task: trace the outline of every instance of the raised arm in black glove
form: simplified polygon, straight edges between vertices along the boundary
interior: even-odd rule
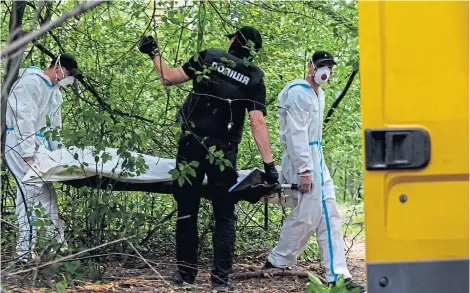
[[[142,53],[148,54],[151,59],[154,60],[155,56],[159,54],[158,45],[157,41],[151,36],[144,36],[141,40],[139,44],[139,51]]]
[[[272,163],[264,163],[265,172],[264,176],[264,180],[269,184],[272,185],[278,183],[279,176],[276,168],[274,162],[270,162]]]

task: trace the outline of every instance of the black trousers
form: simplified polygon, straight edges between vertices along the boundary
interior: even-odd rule
[[[195,169],[197,178],[189,177],[191,184],[187,183],[181,186],[175,181],[175,192],[174,196],[177,203],[178,212],[176,224],[176,256],[179,274],[186,282],[193,282],[197,275],[198,251],[198,231],[197,220],[201,196],[202,184],[206,173],[208,178],[208,196],[212,202],[215,224],[215,230],[213,236],[214,259],[211,277],[212,283],[216,284],[228,282],[232,267],[233,257],[235,249],[235,202],[229,197],[228,189],[237,182],[236,162],[238,146],[232,143],[217,141],[209,139],[202,143],[192,135],[187,135],[180,138],[178,144],[177,164],[184,161],[188,163],[195,161],[199,162],[199,166]],[[207,158],[210,146],[216,146],[216,150],[222,150],[225,158],[230,161],[234,168],[225,167],[223,171],[216,161],[211,162]]]

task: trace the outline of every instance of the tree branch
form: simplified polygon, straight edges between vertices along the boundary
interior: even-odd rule
[[[150,123],[154,123],[154,121],[143,117],[142,116],[129,114],[116,109],[112,110],[110,105],[105,102],[105,101],[98,93],[91,83],[90,83],[86,81],[82,78],[77,78],[88,91],[94,96],[101,107],[102,108],[111,114],[113,114],[124,117],[128,117],[133,118],[144,121]],[[43,46],[36,41],[33,41],[33,43],[40,51],[49,56],[53,59],[55,55],[53,53]]]
[[[230,22],[225,19],[221,14],[215,5],[210,1],[208,1],[208,3],[214,10],[219,17],[222,22],[222,26],[225,23],[229,25],[232,28],[236,28],[236,26]],[[226,30],[224,26],[224,29],[227,33],[227,28]]]
[[[43,18],[39,13],[39,17],[41,25],[45,24],[46,23],[51,20],[50,19],[52,14],[51,10],[51,6],[49,2],[48,2],[46,8],[47,6],[46,13],[46,18]],[[53,31],[48,31],[48,32],[55,41],[57,44],[60,50],[60,52],[66,52],[58,38],[51,32]],[[28,1],[27,5],[36,10],[36,7],[33,3],[29,2]],[[32,41],[35,46],[38,41],[38,39],[37,39],[32,40]],[[56,57],[54,56],[50,57],[52,58]]]
[[[33,40],[33,45],[37,47],[40,51],[53,59],[55,56],[52,52],[47,49],[41,44],[37,41],[39,40]]]
[[[58,26],[65,21],[70,18],[87,11],[107,1],[103,0],[99,0],[95,1],[88,1],[77,7],[73,11],[64,12],[58,19],[54,20],[43,26],[38,30],[34,32],[29,33],[11,44],[4,49],[0,51],[0,57],[3,57],[13,52],[14,52],[34,39],[36,39],[46,33],[50,30]]]
[[[351,74],[345,86],[345,87],[341,93],[332,105],[328,111],[328,112],[324,120],[324,125],[328,123],[331,118],[331,117],[336,109],[339,105],[342,100],[345,96],[351,85],[358,71],[356,68]]]
[[[144,121],[150,123],[154,123],[154,121],[143,117],[142,116],[129,114],[116,109],[113,110],[110,105],[105,102],[105,101],[98,93],[91,83],[88,82],[83,79],[79,80],[85,87],[96,99],[102,108],[111,114],[113,114],[124,117],[128,117],[133,118]]]

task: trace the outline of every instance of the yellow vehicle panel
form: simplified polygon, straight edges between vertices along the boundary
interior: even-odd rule
[[[365,171],[364,185],[366,237],[366,255],[369,293],[381,292],[414,293],[453,292],[469,292],[469,82],[469,1],[448,2],[412,1],[359,1],[359,36],[361,92]]]

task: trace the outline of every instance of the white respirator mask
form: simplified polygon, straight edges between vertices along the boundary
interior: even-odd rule
[[[331,70],[326,66],[316,69],[316,71],[314,77],[314,81],[319,85],[325,84],[328,80],[331,74]]]
[[[73,84],[75,80],[76,79],[72,76],[69,76],[64,78],[58,82],[58,85],[62,87],[66,87]]]

